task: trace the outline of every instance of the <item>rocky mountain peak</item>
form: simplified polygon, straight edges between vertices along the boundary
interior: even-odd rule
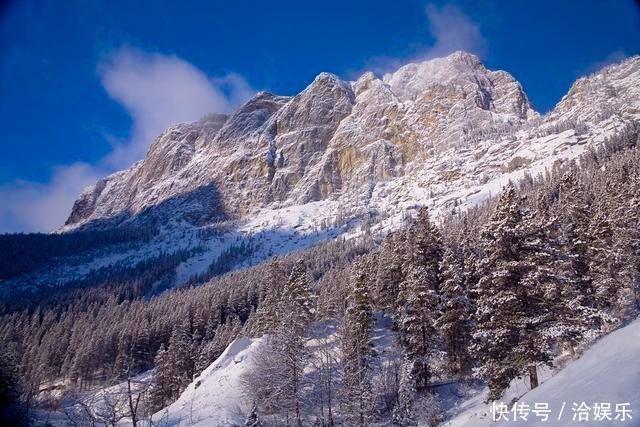
[[[610,109],[631,114],[638,105],[640,61],[636,58],[577,82],[553,113],[542,118],[534,111],[521,85],[508,72],[488,70],[477,56],[457,51],[449,56],[406,65],[380,78],[367,72],[354,82],[347,82],[330,73],[321,73],[303,91],[292,97],[283,97],[264,92],[257,94],[230,116],[213,115],[196,122],[174,126],[165,131],[151,147],[147,157],[127,170],[111,175],[83,192],[76,204],[65,228],[107,226],[135,220],[143,213],[172,209],[190,213],[185,216],[169,212],[169,217],[186,217],[198,224],[212,218],[249,218],[261,209],[283,209],[316,201],[338,201],[356,211],[370,205],[381,196],[376,191],[389,183],[402,181],[407,185],[442,186],[440,171],[426,179],[423,175],[426,164],[446,169],[447,186],[464,178],[466,185],[528,163],[521,158],[539,150],[532,148],[516,160],[509,160],[511,150],[533,144],[534,139],[526,137],[537,127],[548,133],[561,121],[598,114],[602,119]],[[461,176],[462,164],[483,161],[494,166],[472,168]],[[517,144],[501,144],[502,135],[523,139]],[[484,157],[490,150],[492,158],[501,158],[509,164],[505,167]],[[516,137],[516,132],[527,129]]]

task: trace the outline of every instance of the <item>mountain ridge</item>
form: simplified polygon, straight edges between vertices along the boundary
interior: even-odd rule
[[[359,164],[368,161],[378,179],[403,175],[402,166],[411,161],[430,144],[435,146],[445,138],[460,138],[460,129],[452,129],[452,121],[443,116],[449,110],[458,123],[461,116],[479,113],[481,126],[491,113],[506,115],[507,120],[526,120],[536,116],[520,84],[507,73],[488,71],[474,55],[457,52],[447,57],[405,66],[381,79],[367,73],[354,82],[347,82],[330,73],[320,73],[307,88],[294,97],[280,97],[262,91],[224,120],[208,120],[172,126],[153,143],[146,158],[129,169],[109,176],[83,192],[66,223],[68,229],[85,226],[93,220],[115,217],[128,210],[137,213],[178,193],[165,187],[175,183],[158,183],[160,179],[190,180],[187,191],[199,185],[215,183],[223,195],[246,190],[250,193],[248,203],[230,203],[229,209],[235,216],[244,216],[254,208],[269,206],[271,201],[299,204],[326,199],[347,187],[352,189],[349,173]],[[217,159],[226,158],[221,166],[226,173],[222,178],[211,169],[207,178],[189,168],[189,164],[207,169],[206,163]],[[364,136],[367,132],[375,133],[373,137]]]
[[[436,73],[423,77],[414,63],[401,68],[395,77],[366,74],[348,83],[329,73],[320,74],[301,94],[285,98],[262,91],[230,115],[208,115],[198,121],[171,126],[153,142],[146,158],[89,186],[77,200],[67,223],[56,232],[104,230],[132,227],[157,230],[153,238],[134,249],[111,249],[84,256],[82,269],[72,257],[58,259],[55,264],[14,279],[3,288],[7,291],[59,287],[110,266],[130,267],[163,254],[191,252],[176,268],[172,286],[184,285],[208,272],[208,267],[239,248],[246,255],[233,260],[236,269],[341,236],[348,239],[365,233],[382,234],[401,227],[422,206],[428,207],[434,217],[454,211],[470,208],[496,195],[505,184],[541,174],[560,164],[577,160],[580,155],[614,137],[635,132],[640,120],[640,56],[633,57],[577,81],[553,111],[541,116],[534,111],[518,81],[507,79],[505,71],[487,71],[475,56],[460,53],[423,63],[423,69],[434,68],[446,75],[447,85],[440,84]],[[406,100],[400,99],[385,79],[400,89]],[[489,84],[489,98],[480,88]],[[485,77],[479,86],[476,72]],[[459,66],[465,71],[450,75]],[[416,98],[415,87],[424,88]],[[499,80],[491,90],[491,78]]]

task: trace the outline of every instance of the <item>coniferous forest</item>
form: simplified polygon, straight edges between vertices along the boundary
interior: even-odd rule
[[[245,425],[415,425],[416,418],[436,426],[442,419],[442,404],[435,390],[441,383],[488,384],[490,400],[499,400],[513,379],[525,377],[532,388],[538,385],[540,368],[553,365],[561,353],[575,358],[590,342],[636,317],[640,312],[640,151],[638,129],[632,129],[569,164],[557,164],[542,175],[513,182],[484,204],[463,212],[455,208],[434,218],[422,207],[406,227],[382,236],[366,232],[361,238],[328,242],[246,269],[213,276],[206,283],[157,293],[152,286],[182,259],[182,254],[168,254],[127,273],[105,272],[90,283],[50,292],[39,302],[5,306],[0,321],[0,418],[13,426],[28,422],[29,408],[61,408],[61,389],[66,397],[121,382],[129,385],[125,409],[98,414],[79,409],[67,414],[69,422],[114,425],[126,416],[136,425],[146,425],[152,414],[176,400],[194,378],[221,355],[237,336],[263,337],[264,344],[253,368],[241,379],[245,393],[253,404]],[[34,245],[49,244],[45,237],[4,238],[17,260],[1,267],[3,275],[30,268],[30,262],[19,258]],[[153,233],[147,230],[78,239],[85,245],[125,244]],[[377,346],[376,328],[386,324],[393,338],[383,353]],[[315,332],[319,325],[335,325],[334,341],[325,343]],[[62,251],[77,244],[72,237],[61,237],[50,245]],[[48,250],[36,261],[43,262],[55,256],[57,249]]]

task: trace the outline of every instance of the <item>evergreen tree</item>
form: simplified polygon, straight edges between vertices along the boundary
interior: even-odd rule
[[[294,265],[292,269],[291,274],[283,290],[279,305],[279,316],[281,320],[281,324],[294,329],[298,332],[305,329],[312,319],[313,302],[307,274],[302,260],[298,260]]]
[[[631,178],[626,187],[620,192],[624,196],[614,213],[615,223],[615,233],[613,239],[616,251],[620,257],[619,265],[620,269],[619,274],[621,285],[616,303],[617,311],[616,315],[622,319],[632,319],[640,315],[640,182],[640,174]]]
[[[400,290],[400,286],[403,279],[402,266],[404,256],[402,241],[404,233],[398,233],[388,237],[383,244],[377,260],[376,277],[375,300],[378,307],[390,313],[395,313],[397,308],[397,296]]]
[[[176,375],[174,369],[174,364],[164,346],[162,344],[154,360],[155,367],[153,372],[152,385],[150,389],[150,400],[152,408],[156,410],[164,407],[177,397],[178,391],[176,379]]]
[[[440,234],[435,225],[430,221],[427,209],[421,209],[417,219],[410,228],[407,239],[407,246],[403,268],[404,280],[401,285],[401,290],[398,296],[399,300],[400,314],[398,320],[402,341],[405,346],[407,354],[413,366],[412,374],[418,391],[425,389],[428,385],[431,375],[430,364],[429,360],[437,344],[437,333],[435,329],[435,322],[436,312],[439,302],[440,280],[440,265],[442,258],[442,243]]]
[[[283,269],[277,258],[270,262],[264,279],[261,284],[261,296],[258,308],[255,315],[255,324],[251,333],[258,336],[275,331],[280,323],[279,302],[282,296],[283,282],[285,277]]]
[[[174,376],[177,387],[180,393],[192,380],[195,374],[195,369],[198,353],[194,351],[191,337],[188,332],[188,326],[184,324],[174,327],[167,350],[170,359],[174,364]]]
[[[589,220],[591,213],[591,208],[586,196],[586,192],[579,184],[573,173],[568,173],[563,176],[560,186],[559,197],[562,211],[561,236],[561,240],[563,247],[563,252],[569,256],[569,260],[565,273],[567,280],[567,285],[575,289],[574,295],[579,298],[578,305],[590,307],[596,307],[596,296],[590,269],[589,250],[590,239],[588,229]]]
[[[353,287],[348,303],[340,333],[341,339],[340,343],[342,355],[343,371],[343,385],[341,397],[345,422],[349,425],[367,426],[371,415],[372,402],[371,389],[371,377],[372,359],[374,355],[373,343],[371,337],[371,330],[373,323],[373,316],[364,264],[360,261],[354,268],[352,279]]]
[[[398,394],[398,401],[396,406],[393,411],[393,424],[400,426],[412,426],[416,425],[415,402],[416,395],[415,384],[412,373],[412,364],[407,360],[405,360],[402,365],[400,376],[400,384]]]
[[[287,412],[287,418],[289,418],[288,412],[292,412],[297,426],[302,426],[302,405],[304,370],[308,357],[304,339],[312,314],[312,295],[303,261],[299,260],[294,265],[289,278],[283,291],[279,307],[280,324],[270,343],[276,355],[275,360],[279,361],[281,372],[274,377],[279,379],[273,384],[274,392],[278,394],[279,406]]]
[[[460,375],[468,372],[470,365],[470,357],[468,350],[471,340],[471,323],[472,305],[465,284],[461,261],[452,248],[446,247],[441,267],[442,295],[438,317],[435,324],[443,339],[449,362],[449,369],[452,374]]]
[[[473,335],[475,339],[474,349],[481,364],[479,374],[488,380],[491,400],[498,399],[511,380],[528,372],[532,389],[538,385],[536,364],[551,364],[554,329],[558,321],[555,306],[563,303],[554,299],[555,283],[549,281],[549,269],[545,267],[543,259],[548,261],[548,255],[532,217],[522,209],[514,189],[511,185],[502,194],[493,216],[483,231],[483,242],[486,258],[482,268],[483,275],[475,290],[477,298],[476,325]]]

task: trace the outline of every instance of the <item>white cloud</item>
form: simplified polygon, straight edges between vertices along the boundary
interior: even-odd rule
[[[151,54],[128,48],[122,48],[110,56],[98,67],[102,83],[108,94],[125,107],[133,119],[134,123],[130,139],[124,144],[116,146],[106,161],[115,168],[122,168],[143,157],[154,138],[171,124],[198,119],[207,113],[213,112],[228,113],[250,97],[253,92],[245,80],[236,74],[230,74],[221,78],[210,78],[191,64],[177,57],[158,54]]]
[[[50,231],[61,225],[69,214],[70,209],[81,190],[97,180],[100,176],[93,166],[83,163],[77,163],[72,165],[59,167],[55,169],[50,182],[46,183],[41,183],[19,180],[11,184],[0,186],[0,200],[4,201],[0,207],[0,232],[35,231]]]
[[[435,5],[429,4],[426,8],[426,12],[429,24],[429,30],[435,39],[435,44],[420,56],[424,58],[430,58],[443,56],[458,50],[462,50],[482,56],[486,53],[486,42],[480,31],[479,25],[473,21],[459,9],[452,5],[445,5],[439,9]]]
[[[435,5],[429,3],[425,9],[428,31],[434,40],[433,45],[404,58],[382,57],[373,58],[367,68],[382,75],[395,70],[408,63],[421,61],[444,56],[460,50],[475,54],[482,57],[486,54],[487,43],[480,30],[479,25],[457,7],[450,4],[446,4],[439,8]]]
[[[599,71],[603,68],[607,66],[612,64],[621,62],[629,57],[625,52],[620,50],[615,50],[617,51],[612,52],[603,59],[595,62],[585,69],[585,70],[582,74],[589,74],[594,73]]]
[[[228,113],[248,99],[254,92],[245,80],[237,74],[231,74],[221,77],[210,77],[189,63],[175,56],[144,52],[130,48],[122,48],[108,56],[98,67],[102,83],[109,96],[122,105],[132,117],[133,123],[130,137],[123,141],[114,141],[111,152],[95,164],[78,163],[56,167],[49,182],[43,183],[19,180],[13,183],[0,186],[0,232],[27,231],[50,231],[63,224],[69,214],[74,201],[83,189],[101,177],[130,165],[144,156],[150,144],[165,128],[174,123],[196,120],[210,112]]]

